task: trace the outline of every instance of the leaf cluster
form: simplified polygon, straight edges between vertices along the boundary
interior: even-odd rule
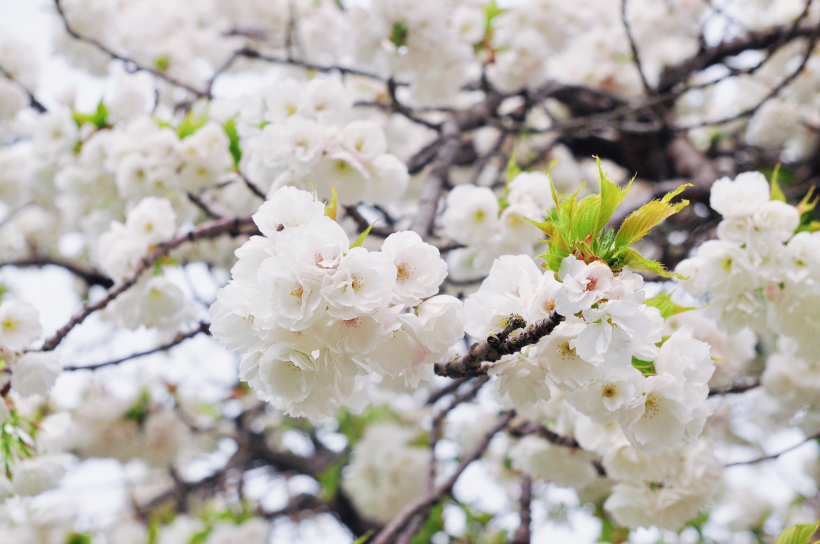
[[[605,176],[598,158],[599,177],[601,190],[599,194],[593,194],[577,200],[583,185],[571,196],[559,201],[554,185],[550,185],[555,206],[546,220],[542,221],[527,219],[547,236],[544,240],[549,246],[548,251],[539,257],[545,259],[545,267],[557,272],[563,259],[571,255],[588,263],[598,261],[606,263],[614,272],[628,266],[636,270],[650,272],[664,277],[679,276],[666,270],[660,263],[647,259],[631,247],[649,233],[651,229],[686,206],[687,199],[672,204],[671,200],[689,185],[683,185],[668,193],[659,200],[652,200],[627,216],[617,231],[608,225],[617,208],[622,202],[635,178],[623,190]]]

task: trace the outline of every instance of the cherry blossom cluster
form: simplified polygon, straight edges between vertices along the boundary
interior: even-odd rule
[[[362,407],[366,400],[369,373],[398,378],[415,387],[432,376],[432,364],[444,358],[464,333],[459,315],[461,301],[446,295],[435,296],[448,268],[436,249],[411,232],[394,233],[385,240],[380,251],[370,251],[354,243],[352,248],[345,231],[327,215],[325,205],[309,193],[289,186],[276,191],[253,217],[263,236],[253,237],[236,252],[239,259],[232,270],[232,281],[219,292],[218,299],[210,309],[213,336],[230,349],[244,354],[239,377],[276,406],[291,415],[315,419],[334,414],[341,406]]]
[[[728,332],[735,332],[747,327],[762,335],[768,331],[788,337],[796,343],[798,356],[814,359],[820,347],[820,239],[820,234],[801,228],[801,212],[813,206],[807,201],[796,207],[773,197],[771,187],[762,173],[751,172],[738,175],[734,180],[726,178],[716,181],[712,188],[710,206],[724,217],[717,229],[717,239],[707,241],[698,248],[696,256],[679,263],[677,271],[688,278],[682,282],[685,289],[694,296],[710,295],[708,310]]]
[[[521,315],[529,324],[545,318],[553,311],[566,318],[550,335],[512,355],[505,356],[489,370],[500,398],[520,410],[532,410],[550,399],[550,384],[556,385],[571,406],[601,426],[617,422],[632,445],[653,456],[684,439],[696,440],[712,408],[706,401],[709,390],[708,383],[715,369],[708,344],[694,339],[690,327],[683,326],[663,340],[663,316],[657,308],[644,304],[643,279],[626,267],[617,274],[601,261],[585,262],[571,255],[565,258],[558,273],[540,271],[531,258],[524,256],[504,256],[495,262],[481,288],[465,301],[465,331],[478,339],[502,332],[512,315]]]
[[[243,156],[240,167],[246,175],[267,190],[274,191],[285,185],[293,185],[306,190],[315,190],[319,198],[330,200],[335,188],[340,205],[354,205],[363,200],[375,204],[388,204],[397,200],[404,194],[409,178],[405,164],[387,150],[387,140],[382,126],[376,121],[359,119],[351,120],[353,97],[340,81],[331,77],[318,77],[307,82],[287,78],[259,92],[256,107],[240,109],[239,129],[242,140]]]
[[[444,231],[448,238],[466,246],[452,251],[448,257],[454,279],[461,280],[485,277],[495,259],[503,255],[512,254],[534,255],[540,232],[527,219],[542,220],[553,206],[550,181],[546,174],[539,172],[521,172],[510,181],[503,208],[492,189],[468,184],[456,186],[448,195],[446,210],[442,217]]]

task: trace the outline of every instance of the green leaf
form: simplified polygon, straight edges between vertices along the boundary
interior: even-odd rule
[[[331,186],[332,196],[331,202],[326,206],[325,215],[335,221],[336,221],[337,217],[338,203],[337,195],[335,187]]]
[[[233,158],[234,164],[238,169],[238,167],[242,154],[239,144],[239,137],[237,132],[235,118],[231,118],[222,126],[229,139],[229,150]]]
[[[524,219],[533,225],[538,228],[548,236],[552,236],[554,229],[553,224],[551,220],[538,221],[525,217]]]
[[[644,301],[644,304],[657,308],[664,319],[677,314],[696,309],[695,307],[683,307],[676,304],[672,301],[669,294],[662,292],[657,295]]]
[[[654,367],[654,363],[649,361],[645,361],[638,359],[633,356],[632,359],[632,366],[640,371],[645,376],[657,375]]]
[[[356,240],[350,247],[351,249],[356,247],[360,247],[364,242],[369,233],[375,224],[383,218],[383,215],[381,215],[372,223],[360,234]]]
[[[324,491],[324,496],[327,501],[332,501],[336,496],[338,492],[340,481],[342,468],[346,464],[343,460],[333,464],[320,474],[317,479],[322,486]]]
[[[429,544],[433,535],[442,531],[444,527],[444,523],[443,512],[446,499],[443,499],[431,508],[429,515],[424,525],[411,541],[411,544]]]
[[[668,202],[691,184],[685,184],[670,192],[661,199],[651,201],[629,215],[622,223],[615,238],[615,245],[619,248],[628,247],[640,240],[655,226],[679,211],[689,203],[686,199],[673,205]]]
[[[498,7],[495,0],[492,1],[484,5],[484,12],[485,10],[487,28],[489,29],[491,25],[492,20],[499,15],[507,11],[507,10]]]
[[[804,197],[797,206],[798,212],[801,216],[814,210],[820,200],[820,196],[818,196],[812,200],[812,198],[815,188],[816,187],[812,186]]]
[[[807,544],[810,542],[817,542],[817,539],[811,540],[813,534],[817,531],[820,526],[820,521],[816,524],[802,524],[796,525],[785,530],[779,535],[774,544]]]
[[[92,540],[91,536],[87,533],[81,533],[70,532],[65,540],[65,544],[91,544]]]
[[[194,133],[207,122],[207,115],[204,114],[195,118],[193,112],[189,112],[177,128],[177,133],[179,138],[182,139]]]
[[[600,195],[589,195],[579,202],[575,211],[575,217],[573,222],[571,235],[573,239],[580,240],[584,240],[589,236],[595,236],[598,232],[597,226],[601,203],[601,199]]]
[[[514,145],[507,164],[506,171],[506,184],[508,185],[516,176],[522,172],[522,170],[519,165],[516,158],[515,146]]]
[[[371,529],[354,541],[352,544],[364,544],[370,537],[373,533],[374,531]]]
[[[675,277],[679,279],[689,279],[676,273],[667,271],[661,263],[644,258],[640,253],[630,248],[625,251],[623,258],[623,264],[630,266],[633,270],[649,272],[666,278]]]
[[[778,200],[783,202],[787,201],[784,193],[779,185],[778,180],[780,169],[780,162],[775,167],[772,174],[770,183],[771,187],[771,191],[770,200]]]
[[[624,190],[620,189],[617,184],[609,181],[602,169],[600,158],[595,157],[599,171],[600,189],[601,204],[599,210],[596,227],[596,233],[601,232],[605,227],[629,190],[635,178],[634,176]]]
[[[100,100],[94,113],[90,114],[84,114],[74,111],[72,113],[72,117],[79,128],[85,123],[89,123],[95,126],[99,129],[102,129],[106,127],[108,122],[108,111],[102,100]]]
[[[397,48],[406,45],[407,37],[409,30],[407,26],[403,22],[399,21],[394,23],[391,34],[389,39]]]
[[[167,70],[170,66],[170,58],[164,55],[159,57],[155,61],[155,66],[157,70],[162,71]]]

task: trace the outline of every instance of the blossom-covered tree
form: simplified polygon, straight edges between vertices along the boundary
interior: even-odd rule
[[[67,544],[197,544],[290,542],[425,543],[579,542],[768,543],[788,526],[787,542],[809,542],[820,518],[820,224],[814,187],[820,178],[820,5],[810,0],[370,0],[32,0],[26,9],[0,1],[0,502],[0,542]],[[78,485],[99,471],[118,477],[113,489]]]

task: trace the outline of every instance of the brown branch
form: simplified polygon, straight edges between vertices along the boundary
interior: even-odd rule
[[[241,172],[237,172],[245,184],[252,193],[264,201],[267,199],[265,192],[263,191],[254,183]]]
[[[720,390],[710,390],[708,395],[711,396],[731,394],[740,394],[755,388],[759,387],[761,383],[759,378],[748,378],[737,382],[728,388]]]
[[[500,431],[507,426],[515,415],[516,411],[512,410],[503,415],[493,428],[486,434],[473,450],[463,457],[458,467],[448,480],[423,497],[418,499],[408,506],[398,515],[391,520],[373,540],[371,544],[386,544],[394,542],[395,536],[418,514],[430,508],[450,492],[458,479],[467,467],[474,461],[480,458],[494,436]]]
[[[468,389],[462,393],[455,395],[449,404],[435,415],[431,423],[430,440],[431,457],[428,474],[427,483],[427,492],[429,493],[433,491],[435,485],[436,473],[436,458],[435,451],[436,445],[441,438],[442,428],[444,420],[451,411],[460,404],[473,398],[484,384],[490,379],[486,376],[483,376],[473,381]]]
[[[527,421],[510,428],[510,435],[517,437],[522,437],[531,434],[535,434],[553,444],[574,449],[581,449],[580,445],[574,438],[560,435],[536,423]]]
[[[213,219],[223,219],[222,215],[215,211],[199,196],[191,192],[187,192],[188,199],[208,216]]]
[[[424,239],[431,232],[438,207],[440,197],[450,168],[455,160],[456,155],[460,147],[460,130],[457,123],[451,119],[445,122],[442,127],[442,139],[434,158],[432,168],[427,177],[419,199],[418,212],[410,228]]]
[[[705,121],[684,126],[677,126],[674,130],[688,130],[696,128],[726,124],[735,120],[754,115],[765,103],[774,98],[787,86],[799,76],[807,64],[815,48],[820,32],[820,25],[815,30],[811,37],[799,66],[770,91],[766,96],[755,105],[734,115],[713,121]]]
[[[653,90],[646,79],[638,51],[627,17],[627,0],[622,0],[621,5],[621,19],[624,26],[632,54],[634,63],[639,74],[643,87],[647,94],[653,94]]]
[[[365,231],[370,225],[366,218],[359,212],[357,204],[352,206],[346,206],[344,209],[347,215],[353,219],[357,226],[360,233]],[[382,227],[374,225],[369,234],[375,235],[382,238],[385,238],[397,231],[389,226],[382,226]]]
[[[68,34],[78,40],[90,44],[113,59],[121,61],[125,63],[127,68],[133,68],[134,70],[147,72],[178,87],[182,88],[201,98],[204,97],[210,98],[209,91],[202,91],[178,80],[158,70],[148,67],[142,65],[130,58],[120,54],[93,38],[81,35],[72,28],[68,21],[61,4],[61,0],[54,0],[55,6],[58,13]]]
[[[511,541],[511,544],[530,544],[531,536],[530,526],[531,520],[531,516],[532,480],[526,473],[522,478],[520,504],[520,525]]]
[[[1,67],[0,68],[0,75],[1,75],[18,86],[28,96],[31,107],[39,113],[45,113],[47,109],[24,84],[18,81],[8,72]]]
[[[392,76],[387,81],[388,94],[390,98],[390,108],[392,112],[398,113],[411,121],[436,131],[442,131],[442,123],[432,123],[424,119],[419,117],[409,108],[400,103],[396,95],[396,91],[397,85]]]
[[[198,327],[187,333],[179,333],[170,341],[158,347],[145,351],[132,354],[122,358],[106,362],[87,365],[68,365],[63,368],[64,371],[95,370],[101,368],[116,365],[128,361],[168,350],[180,344],[186,340],[194,337],[202,333],[206,334],[210,334],[208,323],[200,322]]]
[[[59,257],[45,256],[36,256],[25,259],[21,259],[13,261],[0,262],[0,267],[11,266],[20,268],[27,267],[34,267],[41,268],[47,266],[56,266],[64,269],[81,279],[89,286],[95,285],[99,285],[105,288],[109,288],[114,284],[113,280],[102,273],[94,269],[88,269],[74,262]]]
[[[736,56],[748,50],[757,50],[769,48],[780,41],[783,35],[789,35],[792,39],[813,36],[817,31],[820,25],[805,25],[795,29],[791,23],[763,30],[748,33],[743,36],[703,50],[692,57],[676,65],[666,68],[661,75],[658,90],[662,92],[671,90],[675,85],[686,80],[693,74],[711,66],[722,63],[728,58]]]
[[[747,461],[743,461],[726,464],[725,467],[731,467],[736,466],[756,464],[764,461],[777,459],[781,456],[798,448],[806,443],[820,438],[820,431],[807,437],[802,441],[775,454],[765,456]]]
[[[520,351],[523,347],[537,343],[542,338],[549,335],[565,318],[554,311],[548,317],[529,326],[520,335],[509,338],[500,339],[497,335],[489,337],[487,341],[473,344],[467,354],[454,358],[443,364],[437,363],[434,367],[435,374],[454,378],[462,378],[472,376],[481,376],[487,374],[488,366],[483,362],[494,362],[506,355]]]
[[[386,82],[386,79],[375,74],[357,69],[334,65],[321,65],[290,58],[279,58],[269,56],[248,48],[244,48],[236,52],[242,56],[275,64],[281,64],[301,67],[309,70],[326,73],[336,71],[343,75],[355,75],[370,78],[382,82]],[[401,83],[396,83],[399,85],[405,85]]]
[[[81,323],[91,314],[106,307],[109,303],[136,283],[144,272],[152,267],[159,259],[186,242],[215,238],[225,234],[236,236],[258,232],[250,216],[239,217],[212,221],[205,223],[189,232],[157,245],[151,252],[140,261],[132,272],[124,281],[109,288],[105,296],[95,302],[88,302],[60,329],[51,337],[46,340],[40,351],[50,351],[56,348],[73,328]]]
[[[462,378],[454,380],[446,386],[436,391],[431,392],[425,404],[428,405],[433,405],[440,399],[447,395],[456,391],[462,385],[470,380],[472,378]]]

